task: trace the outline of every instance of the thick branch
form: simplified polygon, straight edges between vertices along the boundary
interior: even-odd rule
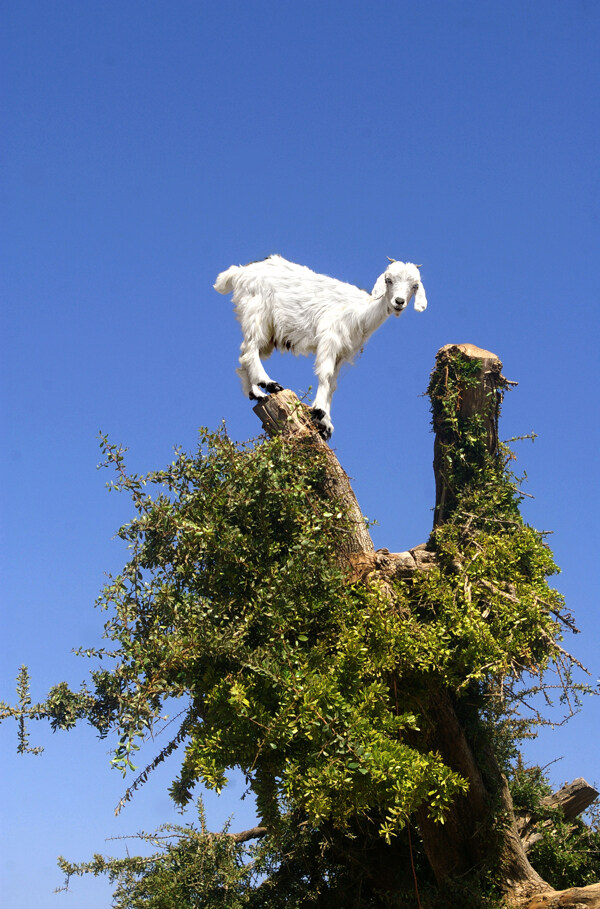
[[[352,531],[346,536],[340,555],[342,561],[348,560],[352,553],[374,552],[374,546],[366,523],[359,506],[348,477],[342,468],[335,454],[321,438],[311,418],[309,408],[301,403],[292,391],[285,389],[258,402],[253,409],[262,422],[263,428],[269,436],[280,435],[285,437],[303,440],[325,456],[327,468],[327,495],[346,512]]]
[[[595,801],[599,794],[597,790],[591,786],[582,778],[578,778],[571,783],[564,786],[559,790],[544,799],[542,804],[549,808],[560,808],[567,822],[572,820],[584,811]]]
[[[554,891],[538,894],[521,905],[521,909],[600,909],[600,882],[589,886],[578,888],[572,888],[562,891]]]
[[[566,822],[571,821],[584,811],[595,801],[599,794],[597,790],[591,786],[582,778],[578,778],[571,783],[564,786],[556,792],[543,799],[540,813],[544,814],[544,809],[560,809]],[[528,814],[517,818],[517,827],[526,853],[530,850],[533,845],[542,839],[544,829],[552,826],[552,821],[535,814]]]
[[[268,828],[264,826],[258,826],[253,828],[228,835],[233,842],[238,843],[242,843],[252,839],[256,839],[264,837],[268,832]]]

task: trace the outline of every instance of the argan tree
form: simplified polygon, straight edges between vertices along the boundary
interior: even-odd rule
[[[117,471],[114,485],[131,493],[136,514],[120,531],[132,554],[123,571],[107,585],[100,598],[109,648],[86,653],[102,661],[79,692],[58,684],[43,704],[29,705],[25,677],[21,681],[21,705],[4,714],[50,719],[54,728],[67,729],[84,718],[103,736],[118,733],[112,764],[132,775],[138,745],[163,726],[165,711],[179,715],[175,733],[149,765],[134,777],[123,798],[126,802],[160,762],[181,755],[170,793],[178,805],[188,805],[198,783],[221,790],[232,767],[242,771],[255,798],[261,824],[249,831],[210,833],[200,809],[199,825],[163,830],[151,858],[95,859],[77,866],[61,859],[65,874],[108,873],[116,883],[116,907],[266,907],[503,906],[600,906],[600,884],[556,893],[530,863],[527,851],[561,820],[566,825],[598,795],[582,780],[570,796],[553,796],[518,763],[518,743],[526,728],[517,708],[555,667],[565,697],[577,697],[570,670],[577,664],[561,646],[563,632],[574,627],[560,595],[547,584],[556,569],[544,536],[523,522],[510,451],[498,442],[498,417],[506,383],[496,356],[467,344],[441,349],[429,386],[435,436],[436,503],[430,540],[403,553],[376,550],[344,470],[315,430],[308,411],[291,391],[281,391],[255,406],[267,435],[251,444],[237,445],[224,432],[204,433],[195,456],[179,453],[167,469],[141,477],[126,472],[123,451],[103,438],[106,461]],[[586,873],[600,866],[593,831]],[[507,778],[518,780],[519,805],[514,806]]]

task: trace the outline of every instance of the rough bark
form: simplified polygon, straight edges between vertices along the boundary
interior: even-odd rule
[[[391,580],[410,577],[418,571],[426,571],[432,568],[436,563],[435,554],[427,549],[427,544],[420,544],[408,551],[396,553],[391,553],[386,547],[373,552],[357,552],[352,554],[349,561],[349,579],[351,583],[376,579],[382,579]]]

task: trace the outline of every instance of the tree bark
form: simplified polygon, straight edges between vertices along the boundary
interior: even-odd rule
[[[374,547],[366,521],[361,511],[348,477],[334,453],[320,436],[312,420],[308,407],[302,404],[292,391],[285,389],[258,402],[253,409],[261,421],[265,432],[271,437],[279,434],[285,437],[303,439],[325,456],[327,468],[326,492],[328,496],[346,512],[350,525],[350,530],[340,551],[341,560],[347,562],[354,553],[374,553]]]
[[[234,843],[243,843],[253,839],[259,839],[267,835],[269,831],[269,828],[265,826],[258,826],[246,830],[231,834],[226,834]]]

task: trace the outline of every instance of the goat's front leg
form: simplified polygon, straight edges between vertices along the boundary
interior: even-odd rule
[[[337,380],[340,364],[336,359],[329,357],[322,360],[317,357],[315,369],[319,382],[317,392],[311,412],[321,435],[326,441],[330,438],[334,430],[330,415],[332,397],[337,385]]]
[[[252,400],[260,400],[265,398],[271,393],[275,393],[282,390],[282,386],[270,379],[264,368],[260,358],[260,347],[252,340],[244,339],[241,346],[240,367],[237,371],[241,379],[244,393]]]

